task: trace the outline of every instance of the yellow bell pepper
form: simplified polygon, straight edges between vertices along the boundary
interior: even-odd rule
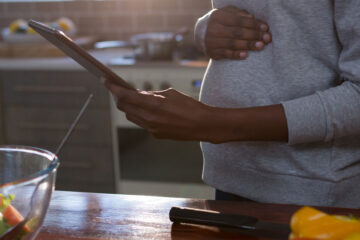
[[[345,240],[360,240],[360,232],[352,234],[345,238]]]
[[[311,207],[303,207],[296,212],[295,212],[291,219],[290,225],[292,232],[289,237],[290,240],[301,239],[328,240],[360,240],[360,220],[354,217],[350,217],[338,215],[330,215],[318,210]]]

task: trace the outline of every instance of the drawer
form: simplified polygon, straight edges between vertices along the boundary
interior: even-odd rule
[[[90,108],[101,107],[109,107],[109,94],[105,87],[99,82],[99,80],[89,73],[85,71],[11,71],[5,71],[1,73],[1,77],[3,86],[3,97],[5,105],[41,106],[65,106],[74,108],[81,107],[90,93],[94,94],[93,100],[89,106]]]
[[[60,166],[58,170],[57,178],[58,182],[79,182],[91,184],[98,184],[102,183],[107,184],[112,184],[114,181],[114,173],[112,147],[82,147],[72,146],[66,147],[65,145],[63,149],[59,155]]]
[[[89,184],[85,182],[56,182],[55,190],[72,191],[85,192],[104,193],[116,193],[116,191],[115,184],[96,184],[98,183],[93,184]]]
[[[7,144],[22,144],[34,146],[43,146],[44,144],[58,146],[77,115],[80,109],[73,110],[69,109],[59,109],[24,107],[10,107],[5,109],[5,124]],[[108,110],[92,109],[87,109],[67,142],[68,145],[76,144],[83,145],[104,145],[109,146],[112,142],[110,118],[110,114]]]

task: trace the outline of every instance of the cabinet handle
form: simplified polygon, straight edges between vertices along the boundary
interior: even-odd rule
[[[40,123],[33,123],[29,122],[31,123],[23,123],[18,127],[25,129],[29,129],[40,130],[38,129],[45,130],[43,129],[50,130],[66,130],[69,128],[70,124],[58,124]],[[90,129],[90,126],[87,124],[79,124],[76,126],[76,130],[79,130],[86,131]]]
[[[14,91],[16,92],[25,93],[52,93],[56,94],[67,93],[75,93],[80,94],[78,93],[83,93],[87,92],[87,89],[85,87],[77,86],[32,86],[22,85],[18,85],[14,87]]]
[[[62,161],[60,165],[60,166],[68,168],[77,168],[88,169],[92,167],[92,164],[88,163],[80,162],[64,162]]]

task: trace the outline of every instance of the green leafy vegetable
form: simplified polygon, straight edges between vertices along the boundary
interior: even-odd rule
[[[0,211],[1,213],[5,210],[8,205],[10,205],[13,200],[14,200],[15,196],[16,195],[8,195],[7,198],[4,194],[0,194]]]
[[[4,194],[0,194],[0,235],[1,235],[9,229],[12,226],[7,223],[5,218],[3,217],[3,213],[7,206],[11,204],[15,197],[15,195],[10,195],[6,197]]]

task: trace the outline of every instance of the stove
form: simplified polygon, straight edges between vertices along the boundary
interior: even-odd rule
[[[175,197],[202,198],[213,199],[213,189],[203,184],[201,180],[202,166],[202,157],[199,142],[186,142],[155,139],[145,130],[128,121],[123,113],[117,110],[113,100],[111,98],[112,103],[111,108],[113,134],[114,154],[114,168],[116,179],[118,193],[129,194],[154,195]],[[136,88],[144,90],[163,90],[171,87],[198,100],[202,79],[206,69],[206,63],[200,63],[196,61],[168,62],[134,62],[131,64],[115,65],[123,61],[119,59],[111,62],[112,70]]]

